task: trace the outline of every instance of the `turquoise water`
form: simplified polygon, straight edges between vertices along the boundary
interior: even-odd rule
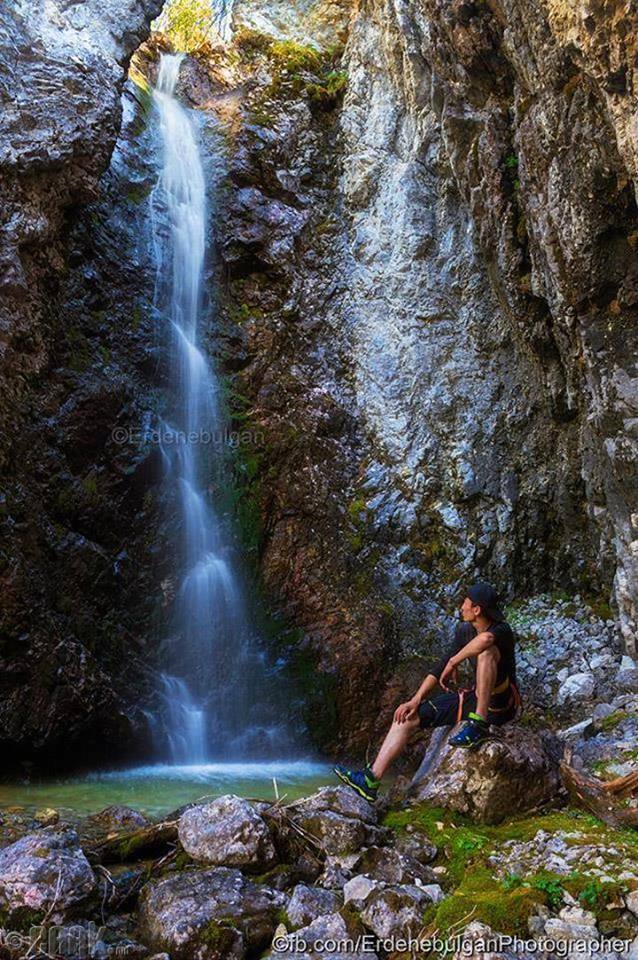
[[[112,804],[128,805],[153,817],[160,817],[184,804],[201,798],[233,793],[246,797],[275,800],[278,795],[288,801],[310,794],[321,786],[336,782],[329,766],[312,760],[251,763],[207,763],[192,765],[149,765],[114,771],[100,771],[75,778],[0,784],[0,809],[21,808],[28,812],[44,808],[54,808],[62,815],[84,815],[97,812]]]

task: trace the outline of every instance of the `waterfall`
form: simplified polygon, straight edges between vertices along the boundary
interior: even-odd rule
[[[225,486],[226,436],[218,378],[202,347],[211,313],[205,306],[205,282],[207,231],[210,215],[198,130],[188,110],[176,99],[175,90],[183,54],[165,54],[161,58],[154,98],[162,147],[161,169],[151,199],[153,248],[156,271],[155,308],[161,320],[160,341],[168,379],[168,410],[162,428],[166,494],[178,518],[179,548],[175,550],[176,586],[171,636],[165,640],[165,671],[159,680],[160,720],[154,727],[162,730],[164,749],[176,763],[201,763],[212,759],[281,756],[292,744],[278,715],[275,688],[279,680],[269,669],[252,626],[229,523],[220,501]]]

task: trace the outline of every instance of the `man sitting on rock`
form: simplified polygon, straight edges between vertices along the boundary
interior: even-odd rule
[[[370,802],[375,802],[382,776],[397,756],[402,753],[416,729],[451,725],[464,721],[448,743],[458,747],[476,747],[488,738],[490,724],[501,725],[516,717],[520,701],[516,685],[515,640],[511,627],[506,623],[498,594],[488,583],[478,582],[470,587],[460,609],[462,621],[457,627],[451,651],[431,668],[414,697],[396,709],[391,727],[373,764],[361,770],[351,770],[338,763],[334,769],[337,776]],[[465,660],[472,660],[476,682],[471,689],[450,689],[449,683],[456,682],[457,667]],[[439,686],[444,692],[431,696]]]

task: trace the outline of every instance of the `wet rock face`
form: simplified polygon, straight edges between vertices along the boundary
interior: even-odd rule
[[[152,274],[144,254],[144,201],[154,181],[153,152],[146,125],[148,104],[132,83],[127,88],[122,119],[121,94],[130,55],[146,34],[160,3],[132,2],[48,6],[46,16],[3,11],[12,40],[0,52],[13,65],[5,74],[16,87],[10,107],[2,110],[0,137],[3,216],[11,226],[3,233],[0,274],[3,334],[0,475],[4,494],[0,519],[6,561],[1,574],[4,597],[0,646],[0,742],[8,764],[28,761],[60,767],[124,753],[144,726],[141,712],[134,706],[146,684],[147,632],[154,597],[149,579],[157,540],[149,533],[159,525],[152,490],[157,470],[157,445],[139,443],[148,425],[153,374]],[[122,133],[111,166],[107,169],[120,128]]]
[[[304,649],[333,681],[339,734],[321,732],[320,743],[341,750],[361,750],[421,678],[393,668],[405,651],[425,653],[451,628],[448,617],[463,582],[481,572],[512,597],[559,587],[608,597],[614,582],[625,645],[633,647],[635,487],[633,324],[636,220],[631,177],[627,90],[610,76],[630,75],[618,37],[628,29],[622,3],[612,25],[595,11],[587,16],[526,0],[477,7],[440,2],[391,4],[369,0],[353,13],[343,63],[348,83],[335,117],[318,114],[307,95],[258,80],[233,144],[229,177],[239,193],[230,203],[222,255],[235,278],[227,291],[228,360],[251,419],[261,432],[249,491],[262,525],[257,559],[271,593],[304,633]],[[300,24],[268,27],[261,17],[259,29],[301,37]],[[338,157],[338,167],[326,169],[326,154]]]
[[[15,404],[25,388],[24,375],[41,371],[49,353],[44,321],[64,263],[63,227],[68,206],[91,197],[109,160],[119,128],[121,92],[130,55],[146,35],[150,21],[159,12],[162,0],[116,0],[106,6],[92,1],[70,7],[61,2],[50,5],[45,13],[32,6],[19,11],[13,4],[3,9],[0,57],[4,77],[2,117],[0,121],[0,172],[2,179],[3,238],[0,253],[0,286],[3,303],[1,318],[4,397]],[[0,412],[4,428],[14,421],[8,401]],[[1,462],[8,453],[4,443]]]

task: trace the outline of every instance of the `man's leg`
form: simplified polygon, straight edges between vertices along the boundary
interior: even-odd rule
[[[490,701],[496,682],[500,652],[496,647],[492,646],[480,653],[477,658],[476,683],[476,693],[477,703],[475,712],[487,722]]]
[[[357,770],[337,764],[334,769],[338,777],[372,803],[376,798],[382,776],[394,760],[404,750],[412,735],[420,728],[427,728],[435,726],[453,725],[456,721],[459,703],[459,699],[457,693],[448,693],[438,695],[422,702],[415,717],[400,724],[393,721],[373,765]]]
[[[492,646],[477,656],[476,687],[471,696],[468,696],[466,702],[468,706],[474,699],[475,706],[464,715],[466,718],[458,731],[451,736],[449,742],[451,746],[470,748],[478,746],[489,737],[489,706],[493,691],[496,683],[500,653],[496,647]]]
[[[380,780],[391,764],[403,751],[407,745],[412,735],[422,725],[418,714],[413,718],[400,723],[394,721],[387,734],[371,769],[375,777]]]

